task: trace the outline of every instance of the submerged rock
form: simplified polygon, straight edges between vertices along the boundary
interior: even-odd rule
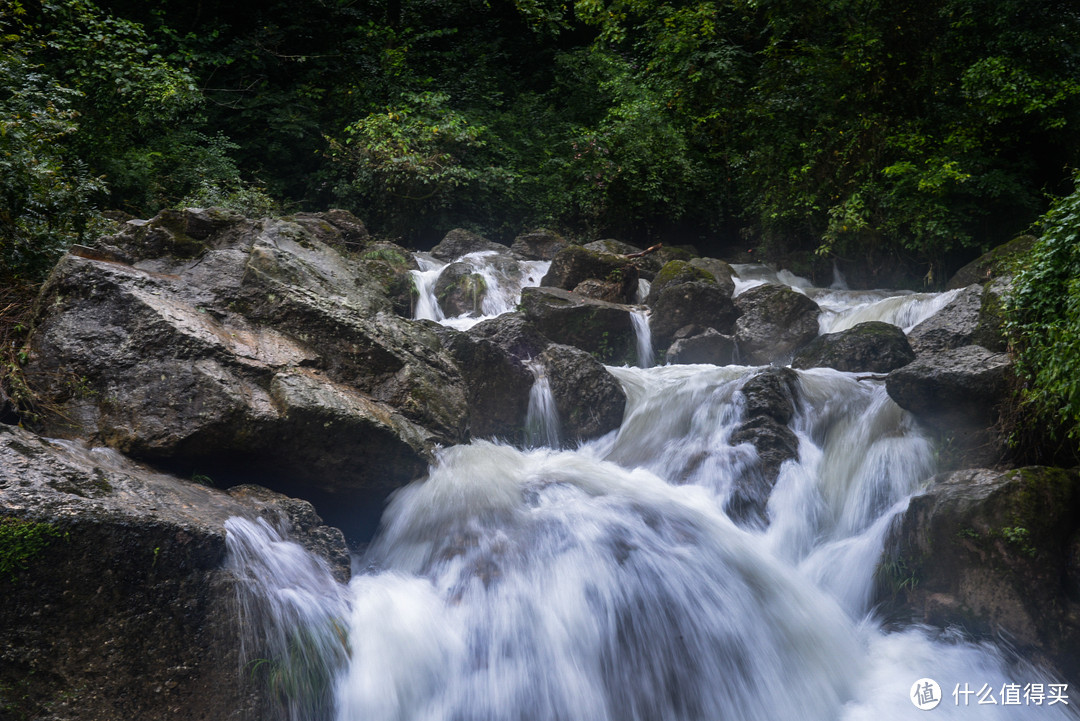
[[[788,425],[795,413],[798,375],[789,368],[769,368],[749,378],[739,391],[744,407],[744,421],[732,434],[729,441],[733,446],[747,442],[756,448],[759,459],[759,465],[740,476],[725,505],[725,510],[736,522],[760,526],[768,523],[766,507],[781,466],[785,461],[798,458],[798,439]]]
[[[251,488],[229,493],[147,469],[105,449],[90,450],[78,443],[46,440],[17,428],[0,425],[0,532],[4,545],[0,590],[5,607],[0,617],[0,687],[5,718],[112,720],[184,718],[251,720],[270,717],[270,693],[241,669],[236,579],[222,567],[226,553],[224,520],[233,517],[262,518],[280,528],[290,527],[293,537],[331,563],[342,581],[348,577],[348,555],[341,532],[324,526],[306,502]]]
[[[923,495],[914,497],[894,527],[880,571],[879,600],[890,604],[895,616],[909,616],[911,621],[943,627],[958,626],[969,633],[1004,638],[1038,660],[1056,665],[1073,685],[1080,677],[1080,560],[1080,475],[1060,468],[1030,467],[1013,470],[970,469],[937,476]]]
[[[749,289],[736,297],[734,303],[741,313],[735,325],[735,335],[741,355],[745,362],[760,365],[789,358],[793,353],[818,335],[818,320],[820,310],[815,302],[806,296],[785,286],[768,284]]]
[[[886,373],[913,361],[916,356],[902,330],[894,325],[878,321],[869,321],[840,332],[821,335],[811,341],[797,352],[792,361],[792,367],[803,369],[819,367],[829,367],[840,371]]]

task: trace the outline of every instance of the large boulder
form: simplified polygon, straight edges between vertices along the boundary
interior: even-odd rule
[[[556,288],[572,291],[584,281],[592,279],[614,284],[618,287],[617,297],[623,302],[632,302],[636,294],[638,283],[638,270],[632,260],[606,252],[591,250],[581,246],[570,245],[564,248],[556,254],[546,274],[541,282],[541,286]]]
[[[923,422],[940,429],[953,429],[992,425],[996,418],[996,410],[1005,399],[1012,370],[1012,361],[1006,353],[995,353],[979,346],[971,345],[917,358],[911,363],[890,373],[886,380],[886,388],[889,395],[898,405],[914,414]]]
[[[563,248],[568,244],[563,237],[557,233],[544,229],[537,229],[517,236],[510,247],[512,252],[518,256],[530,260],[550,261]]]
[[[238,482],[254,477],[297,494],[305,484],[324,493],[383,494],[423,474],[435,444],[457,443],[468,438],[469,410],[461,371],[434,328],[396,316],[380,279],[369,271],[370,264],[388,261],[339,253],[314,237],[300,224],[283,220],[252,221],[222,215],[206,237],[180,236],[185,214],[166,213],[148,222],[133,223],[103,243],[135,261],[131,264],[72,253],[63,258],[40,293],[26,375],[40,392],[43,406],[54,411],[44,426],[49,435],[87,438],[140,458],[191,469],[207,469]]]
[[[936,313],[914,327],[908,334],[908,339],[912,349],[918,354],[935,353],[975,343],[973,338],[978,327],[983,300],[983,288],[979,285],[973,285],[960,290],[956,296]]]
[[[737,397],[743,402],[743,422],[731,435],[729,441],[732,445],[748,443],[755,447],[759,463],[741,475],[726,501],[725,510],[737,522],[758,526],[767,524],[766,506],[783,462],[798,458],[798,439],[788,426],[795,412],[798,384],[798,375],[789,368],[769,368],[750,377],[742,386]]]
[[[863,372],[886,373],[913,361],[916,356],[902,330],[894,325],[878,321],[868,321],[840,332],[820,335],[795,353],[791,366],[798,368],[828,367],[847,372]]]
[[[630,314],[630,309],[625,306],[588,298],[556,288],[530,287],[522,290],[521,304],[525,317],[542,334],[553,342],[573,346],[592,354],[603,363],[616,365],[633,364],[636,358],[636,336]]]
[[[702,333],[709,328],[725,334],[730,333],[738,313],[732,301],[733,282],[723,283],[711,272],[682,260],[667,262],[652,281],[646,303],[653,309],[650,318],[650,330],[656,347],[664,348],[679,336],[686,337]]]
[[[759,365],[790,358],[794,352],[817,336],[820,310],[815,302],[806,296],[785,286],[768,284],[749,289],[735,297],[734,302],[741,314],[735,324],[735,335],[743,361]]]
[[[46,440],[15,427],[0,425],[0,596],[4,598],[0,622],[0,704],[4,718],[101,721],[128,718],[155,721],[180,718],[249,721],[273,717],[270,693],[246,671],[240,653],[245,643],[259,656],[262,640],[243,637],[236,606],[238,581],[223,565],[227,554],[225,521],[231,517],[262,518],[318,553],[343,581],[350,566],[342,532],[323,526],[308,503],[249,487],[229,493],[147,469],[105,449],[89,449],[76,442]]]
[[[726,262],[718,259],[707,257],[692,258],[688,261],[691,266],[708,272],[724,289],[732,294],[734,293],[734,278],[736,274],[733,268]]]
[[[618,428],[622,421],[626,403],[625,394],[617,380],[609,373],[599,361],[580,349],[560,344],[553,344],[538,356],[538,361],[543,365],[551,388],[559,418],[563,441],[573,444],[600,436]]]
[[[509,253],[510,249],[506,246],[482,237],[470,231],[458,228],[448,232],[441,242],[431,249],[430,254],[435,258],[446,261],[456,260],[467,254],[476,252],[491,251],[502,253]]]
[[[916,496],[895,524],[880,571],[880,601],[891,606],[893,615],[944,628],[957,626],[975,635],[1003,636],[1035,660],[1055,664],[1072,685],[1080,682],[1080,529],[1080,476],[1074,471],[1039,466],[1010,470],[970,469],[938,476],[921,496]]]

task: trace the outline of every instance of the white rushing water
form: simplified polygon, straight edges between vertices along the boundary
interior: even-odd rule
[[[1076,704],[1004,704],[1006,689],[1058,682],[1045,671],[1010,659],[998,649],[918,627],[886,633],[870,608],[875,573],[890,522],[934,473],[934,449],[909,416],[889,399],[882,384],[830,369],[798,371],[797,409],[789,426],[798,439],[798,458],[783,463],[767,504],[768,526],[738,525],[723,511],[739,484],[760,480],[757,451],[750,445],[729,442],[744,418],[743,386],[760,367],[669,366],[650,368],[609,368],[627,391],[627,411],[618,431],[573,450],[558,450],[558,433],[545,424],[556,415],[539,366],[529,413],[537,430],[528,451],[484,441],[443,449],[426,479],[397,491],[348,589],[334,583],[327,572],[261,526],[235,522],[229,539],[267,535],[231,561],[245,579],[268,574],[282,581],[249,582],[254,596],[283,597],[280,628],[262,632],[288,651],[293,629],[348,628],[348,654],[326,630],[319,677],[331,677],[331,705],[297,703],[292,718],[356,721],[891,721],[925,718],[910,697],[916,680],[930,677],[940,684],[941,703],[927,718],[992,720],[1077,718]],[[839,316],[858,306],[856,295],[835,299]],[[989,688],[997,704],[984,702]]]
[[[534,359],[525,364],[535,377],[530,392],[525,424],[526,439],[529,446],[556,448],[560,447],[560,425],[555,401],[546,369],[540,361]]]
[[[480,307],[458,316],[447,317],[439,305],[435,289],[440,275],[451,264],[440,261],[425,253],[416,253],[416,258],[420,269],[411,271],[418,294],[414,318],[432,320],[460,330],[466,330],[481,321],[513,310],[519,302],[523,287],[538,286],[550,266],[550,261],[522,261],[494,251],[481,251],[462,256],[452,262],[464,264],[482,279],[483,295]]]

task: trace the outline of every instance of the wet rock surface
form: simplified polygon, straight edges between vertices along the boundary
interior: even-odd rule
[[[818,320],[820,310],[815,302],[806,296],[785,286],[773,285],[762,285],[748,290],[735,297],[734,304],[741,313],[735,324],[735,335],[741,355],[745,362],[756,364],[785,361],[798,349],[818,336]]]
[[[580,349],[555,343],[539,355],[538,359],[546,369],[557,409],[563,436],[563,441],[572,445],[584,440],[595,438],[618,428],[622,421],[626,403],[625,395],[620,385],[598,360]]]
[[[236,489],[233,494],[147,469],[107,449],[92,450],[74,441],[49,441],[11,426],[0,426],[0,530],[4,536],[4,571],[0,576],[4,612],[0,616],[0,695],[6,715],[50,721],[73,718],[102,721],[120,718],[254,720],[268,717],[268,697],[240,668],[235,579],[221,567],[226,551],[224,521],[230,517],[262,518],[281,528],[289,527],[294,538],[332,564],[341,580],[348,577],[348,554],[341,531],[324,526],[309,503],[256,488]]]
[[[840,332],[820,335],[801,348],[794,356],[791,366],[803,369],[819,367],[828,367],[847,372],[862,372],[885,373],[901,367],[914,360],[916,356],[902,330],[894,325],[877,321],[869,321]]]
[[[683,338],[676,338],[669,347],[666,353],[665,360],[667,364],[701,364],[726,365],[736,363],[737,349],[735,341],[732,336],[722,334],[713,329],[709,328],[701,333]]]
[[[616,365],[631,364],[636,357],[636,339],[628,307],[590,298],[555,288],[524,288],[520,299],[525,318],[542,334],[553,342],[573,346],[595,355],[601,362]]]
[[[1029,467],[1011,470],[970,469],[937,476],[923,494],[915,497],[894,526],[880,574],[879,598],[898,616],[940,627],[958,627],[975,636],[1002,637],[1040,661],[1056,666],[1072,685],[1080,681],[1080,661],[1075,652],[1080,645],[1080,559],[1075,552],[1080,545],[1080,478],[1075,471],[1042,467]]]
[[[584,247],[571,245],[560,250],[554,257],[547,273],[541,281],[541,286],[572,291],[585,281],[596,280],[616,286],[618,290],[611,294],[622,302],[632,302],[636,294],[639,274],[632,260],[611,253],[589,249]]]

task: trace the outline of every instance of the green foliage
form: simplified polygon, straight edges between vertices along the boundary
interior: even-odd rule
[[[67,147],[67,142],[77,130],[77,113],[71,106],[80,94],[61,85],[27,60],[17,42],[0,46],[0,77],[6,77],[6,86],[0,89],[0,281],[7,283],[40,281],[66,248],[87,234],[101,229],[104,220],[96,213],[92,197],[103,189],[103,182],[91,175],[83,161]]]
[[[64,537],[64,533],[51,524],[3,516],[0,520],[0,579],[16,583],[19,573],[30,569],[32,563],[54,540]]]
[[[1080,176],[1077,177],[1078,189],[1055,205],[1041,220],[1040,237],[1022,265],[1005,304],[1006,330],[1018,360],[1018,372],[1026,382],[1022,391],[1023,400],[1037,412],[1056,419],[1061,425],[1061,431],[1074,441],[1080,440]]]

